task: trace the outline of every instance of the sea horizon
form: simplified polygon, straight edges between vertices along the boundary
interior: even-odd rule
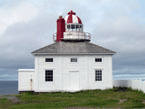
[[[145,74],[138,74],[140,75],[134,74],[130,74],[132,75],[126,74],[123,75],[119,74],[113,74],[113,80],[145,80]],[[18,80],[14,79],[0,79],[0,81],[17,81],[18,83]]]
[[[18,89],[18,81],[1,81],[0,79],[0,95],[12,95],[19,94]]]
[[[5,95],[12,95],[19,94],[18,89],[18,80],[0,80],[0,96]],[[138,80],[145,81],[145,78],[135,78],[137,79],[131,78],[126,78],[128,77],[124,78],[119,77],[121,78],[119,78],[115,77],[117,78],[113,77],[113,80]]]

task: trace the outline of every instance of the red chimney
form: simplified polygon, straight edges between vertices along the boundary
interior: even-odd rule
[[[59,40],[60,42],[63,37],[63,32],[65,32],[65,22],[64,18],[61,17],[63,16],[59,16],[59,19],[57,21],[57,41],[56,39],[57,43]]]

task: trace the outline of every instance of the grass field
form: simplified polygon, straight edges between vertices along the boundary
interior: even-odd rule
[[[134,90],[130,89],[132,88],[123,88],[125,89],[117,88],[112,88],[114,89],[104,90],[94,90],[82,91],[73,93],[61,92],[56,92],[46,93],[34,94],[31,92],[26,92],[22,94],[13,96],[4,96],[0,98],[0,109],[65,109],[63,108],[72,109],[81,109],[86,108],[84,109],[95,108],[99,108],[97,107],[104,108],[145,108],[145,95],[142,91]]]

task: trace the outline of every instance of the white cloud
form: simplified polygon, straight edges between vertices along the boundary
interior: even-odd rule
[[[10,75],[6,74],[1,74],[0,77],[3,78],[4,77],[8,77]]]
[[[36,16],[37,18],[38,13],[38,9],[34,6],[32,4],[26,3],[20,3],[22,4],[15,6],[17,7],[10,7],[8,8],[4,7],[6,8],[1,8],[0,13],[0,33],[3,33],[7,28],[8,27],[11,25],[15,24],[19,22],[27,22],[35,18]]]
[[[120,63],[124,65],[136,66],[137,65],[142,67],[143,63],[138,64],[137,62],[144,59],[144,52],[143,54],[145,48],[144,43],[145,38],[144,37],[145,31],[144,33],[145,25],[141,24],[144,18],[140,16],[140,10],[138,10],[138,1],[134,0],[99,0],[93,1],[87,0],[83,1],[73,0],[68,0],[70,1],[64,0],[59,1],[57,0],[20,0],[21,2],[11,6],[10,5],[6,7],[2,7],[0,11],[0,30],[1,36],[0,51],[1,49],[0,58],[1,62],[5,65],[22,65],[20,64],[31,66],[34,62],[33,56],[29,53],[34,50],[44,46],[48,44],[52,43],[52,34],[56,32],[56,21],[59,15],[59,13],[63,13],[64,18],[66,16],[68,11],[72,10],[76,12],[76,13],[81,19],[84,25],[84,31],[92,33],[92,42],[103,47],[114,50],[118,53],[113,57],[115,62],[115,68],[119,66]],[[14,71],[15,74],[18,71]],[[11,72],[10,70],[6,72]]]
[[[127,17],[122,17],[118,18],[115,18],[117,19],[113,21],[107,20],[103,22],[102,22],[97,25],[98,27],[94,29],[94,33],[93,31],[94,36],[97,36],[98,38],[96,42],[100,44],[102,44],[120,52],[129,53],[136,51],[137,52],[144,52],[145,46],[143,46],[144,44],[145,36],[144,38],[145,31],[144,33],[145,26],[142,26],[133,21]],[[91,37],[94,39],[97,37]]]

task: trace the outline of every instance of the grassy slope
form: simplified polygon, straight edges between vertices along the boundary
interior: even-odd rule
[[[122,91],[121,91],[116,88],[113,89],[106,90],[100,91],[102,90],[96,90],[84,91],[73,93],[61,93],[63,92],[57,93],[52,93],[32,95],[33,94],[29,93],[28,92],[17,96],[21,101],[20,100],[19,104],[12,103],[12,101],[5,99],[7,98],[0,99],[0,109],[2,108],[7,109],[5,108],[16,109],[46,109],[71,107],[99,107],[104,108],[102,107],[111,108],[121,108],[119,107],[128,108],[140,108],[144,107],[145,109],[145,104],[142,102],[145,101],[145,95],[143,92],[135,90],[132,90],[129,88]],[[122,101],[120,104],[120,100]]]

